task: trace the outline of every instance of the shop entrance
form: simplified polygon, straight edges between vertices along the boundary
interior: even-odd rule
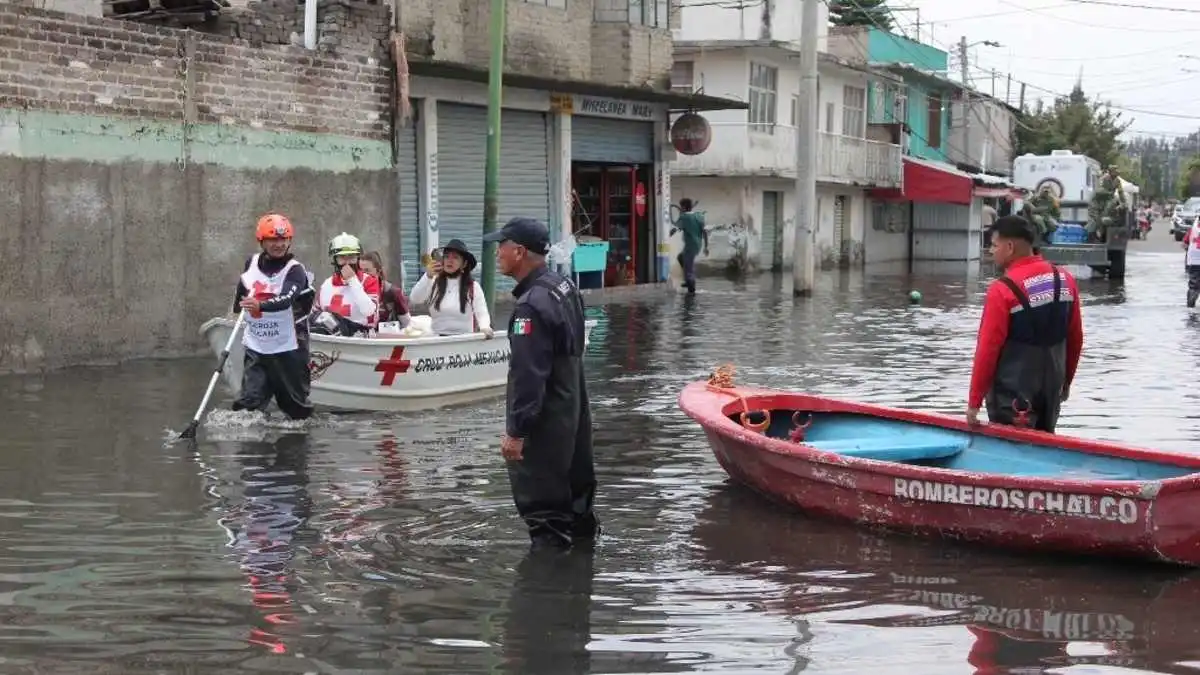
[[[581,243],[590,239],[608,242],[607,265],[602,273],[581,273],[578,278],[582,288],[639,284],[653,280],[655,242],[651,226],[653,210],[652,197],[653,189],[651,165],[636,165],[575,162],[572,166],[572,212],[573,232]]]

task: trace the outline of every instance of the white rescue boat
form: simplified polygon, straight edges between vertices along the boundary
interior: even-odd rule
[[[507,333],[496,332],[490,340],[481,333],[448,336],[424,335],[419,336],[347,337],[313,334],[310,341],[311,401],[315,407],[347,411],[407,411],[433,408],[476,400],[495,394],[506,385],[510,345]],[[204,323],[199,329],[218,358],[236,324],[232,318],[216,317]],[[243,346],[239,338],[234,344],[222,373],[222,380],[235,396],[239,394],[244,360]],[[428,326],[429,316],[412,317],[415,325]],[[585,342],[596,324],[597,320],[586,320]]]

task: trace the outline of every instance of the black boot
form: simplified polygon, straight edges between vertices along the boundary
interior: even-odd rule
[[[1187,308],[1194,308],[1196,304],[1197,300],[1200,295],[1200,289],[1189,289],[1187,295]]]

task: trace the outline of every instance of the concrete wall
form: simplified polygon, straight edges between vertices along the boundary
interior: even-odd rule
[[[795,181],[775,178],[676,177],[672,179],[673,199],[689,197],[699,201],[698,210],[704,211],[708,229],[735,224],[745,233],[748,259],[756,266],[761,257],[762,245],[763,191],[777,191],[783,194],[782,218],[779,235],[783,237],[782,255],[784,267],[790,269],[793,258],[793,228],[796,212]],[[832,269],[844,266],[858,266],[864,263],[866,200],[861,191],[855,188],[819,185],[816,230],[817,263],[821,269]],[[711,232],[709,255],[697,259],[698,268],[713,272],[724,270],[735,253],[728,228]],[[846,210],[842,245],[835,245],[835,201],[838,196],[846,196]],[[683,245],[677,234],[672,240],[672,258]]]
[[[802,32],[801,3],[788,0],[764,0],[760,2],[729,3],[707,2],[683,3],[678,26],[674,26],[676,40],[747,40],[766,39],[787,42],[800,42]],[[818,51],[827,51],[829,30],[828,5],[823,2],[818,5]]]
[[[595,0],[570,0],[561,8],[548,3],[507,0],[505,72],[623,85],[668,88],[672,62],[670,29],[617,23],[594,22]],[[488,65],[490,3],[476,0],[398,0],[401,30],[408,36],[408,52],[415,58],[466,64],[482,68]]]
[[[394,260],[397,207],[388,121],[391,86],[388,68],[367,59],[318,58],[293,47],[251,48],[232,39],[0,4],[0,60],[16,67],[0,70],[0,184],[10,187],[0,191],[0,250],[7,259],[32,261],[0,267],[0,282],[13,290],[0,331],[0,372],[155,355],[192,353],[202,345],[195,331],[206,318],[229,311],[236,279],[245,257],[256,249],[252,225],[262,213],[278,209],[297,224],[296,252],[319,275],[325,275],[324,250],[329,237],[344,229],[361,234],[367,246],[384,250]]]

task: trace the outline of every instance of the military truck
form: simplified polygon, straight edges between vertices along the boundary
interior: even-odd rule
[[[1077,225],[1086,229],[1097,214],[1090,213],[1104,197],[1103,191],[1097,200],[1097,193],[1102,185],[1103,172],[1099,162],[1085,155],[1076,154],[1069,150],[1053,150],[1050,155],[1025,154],[1014,159],[1013,184],[1029,191],[1031,197],[1047,186],[1058,200],[1061,213],[1060,224]],[[1099,230],[1096,235],[1074,240],[1064,237],[1042,247],[1042,255],[1053,263],[1067,265],[1086,265],[1096,272],[1112,279],[1123,279],[1125,275],[1126,252],[1131,233],[1135,227],[1139,188],[1121,177],[1120,182],[1126,198],[1120,221],[1097,227],[1100,223],[1093,223],[1091,229]],[[1073,228],[1061,228],[1064,234]]]

